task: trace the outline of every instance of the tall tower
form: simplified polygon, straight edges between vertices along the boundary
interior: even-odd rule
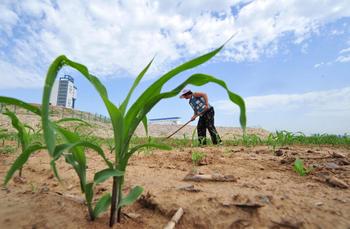
[[[62,77],[60,77],[58,81],[56,81],[54,85],[51,93],[50,100],[51,105],[56,106],[61,106],[74,109],[75,105],[75,102],[77,98],[77,88],[74,84],[74,78],[67,74]]]

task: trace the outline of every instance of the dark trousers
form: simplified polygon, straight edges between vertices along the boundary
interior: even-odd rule
[[[214,116],[215,114],[214,109],[212,106],[210,109],[205,112],[202,116],[200,116],[197,126],[197,128],[199,144],[201,144],[205,145],[206,143],[206,128],[209,131],[211,138],[213,144],[217,144],[221,142],[220,136],[219,135],[214,125]]]

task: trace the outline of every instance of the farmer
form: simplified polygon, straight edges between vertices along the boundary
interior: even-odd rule
[[[220,144],[221,140],[219,135],[214,125],[214,109],[209,103],[207,94],[199,92],[193,92],[188,89],[184,89],[180,97],[181,98],[189,99],[189,103],[194,111],[194,115],[192,116],[191,121],[194,121],[198,116],[200,117],[197,125],[198,139],[200,144],[206,145],[206,128],[209,131],[211,138],[213,144]]]

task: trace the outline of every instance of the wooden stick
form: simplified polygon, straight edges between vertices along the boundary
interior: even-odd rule
[[[176,223],[178,223],[178,222],[184,213],[184,210],[180,207],[177,211],[172,218],[164,228],[165,229],[171,229],[175,228]]]
[[[185,176],[184,181],[198,181],[196,182],[204,181],[208,181],[225,182],[233,182],[237,181],[233,176],[229,175],[213,174],[189,174]]]
[[[183,128],[191,122],[193,120],[190,120],[186,123],[173,133],[164,139],[169,139],[171,137]]]

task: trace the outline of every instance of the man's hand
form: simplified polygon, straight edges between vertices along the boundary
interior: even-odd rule
[[[194,121],[197,117],[197,115],[193,115],[191,118],[191,121]]]

